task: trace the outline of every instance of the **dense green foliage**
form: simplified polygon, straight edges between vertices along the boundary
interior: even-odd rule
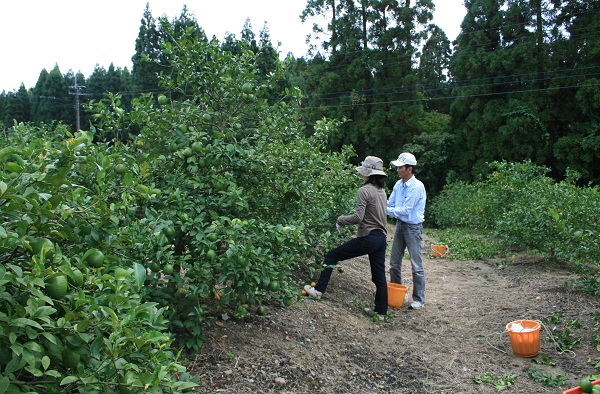
[[[2,297],[0,312],[1,386],[4,392],[114,392],[148,385],[152,392],[174,391],[193,386],[193,382],[177,381],[173,374],[186,371],[177,361],[177,352],[170,348],[173,338],[169,331],[163,308],[140,297],[146,278],[146,269],[137,262],[119,258],[110,239],[111,228],[116,231],[118,221],[109,208],[110,196],[104,185],[110,186],[114,176],[106,176],[106,168],[110,166],[110,158],[91,144],[91,136],[87,134],[65,139],[69,134],[63,127],[37,129],[20,126],[9,130],[9,140],[2,139],[0,183],[0,213],[2,220],[0,231],[0,293]],[[121,192],[139,194],[134,185],[119,188]]]
[[[515,246],[566,259],[582,265],[598,266],[597,257],[600,252],[600,246],[597,241],[600,236],[600,190],[596,187],[580,187],[575,184],[577,174],[572,174],[563,181],[557,182],[546,176],[549,170],[526,161],[521,163],[492,162],[486,177],[480,181],[472,183],[457,182],[447,185],[431,204],[430,212],[435,223],[442,228],[453,228],[458,227],[500,240],[506,245]]]
[[[283,79],[280,65],[267,77],[259,71],[259,56],[244,49],[235,57],[217,44],[195,39],[193,28],[178,32],[169,30],[172,41],[161,43],[174,73],[159,77],[164,95],[144,94],[132,101],[130,110],[125,110],[118,94],[89,104],[96,124],[90,131],[71,134],[66,126],[38,128],[21,124],[8,129],[0,147],[0,263],[0,350],[1,387],[9,392],[178,392],[194,386],[173,347],[197,350],[203,341],[203,327],[224,314],[241,319],[256,310],[289,305],[299,293],[296,272],[313,273],[322,258],[321,251],[329,248],[339,235],[330,229],[338,214],[350,211],[360,178],[348,163],[354,152],[348,148],[340,154],[323,154],[328,135],[336,129],[338,122],[323,120],[314,126],[315,134],[306,138],[296,110],[300,92],[292,88],[274,102],[268,93]]]

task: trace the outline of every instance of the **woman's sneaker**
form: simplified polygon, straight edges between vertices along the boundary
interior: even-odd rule
[[[304,288],[304,289],[309,296],[316,299],[320,299],[322,295],[322,292],[317,291],[314,287],[309,285],[305,285]]]

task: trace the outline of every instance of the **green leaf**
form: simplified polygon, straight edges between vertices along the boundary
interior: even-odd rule
[[[50,365],[50,358],[47,356],[43,356],[41,361],[43,369],[46,370],[47,370]]]
[[[79,380],[80,379],[76,376],[66,376],[60,383],[61,386],[65,385],[70,384]]]
[[[41,325],[40,325],[35,321],[30,319],[24,318],[17,318],[13,320],[12,320],[9,325],[17,327],[22,326],[31,326],[43,331],[43,329]]]
[[[137,262],[134,266],[134,276],[136,284],[136,288],[142,288],[146,279],[146,268],[142,265],[138,263]]]
[[[6,393],[9,387],[10,382],[8,378],[6,377],[1,377],[0,380],[0,394],[2,394]]]

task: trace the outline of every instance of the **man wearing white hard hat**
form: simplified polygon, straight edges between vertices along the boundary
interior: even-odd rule
[[[395,184],[387,203],[387,214],[397,222],[393,240],[390,261],[390,282],[402,284],[402,262],[405,250],[408,249],[412,267],[413,289],[412,295],[413,299],[409,309],[419,309],[423,307],[425,302],[425,277],[422,260],[423,225],[426,200],[426,192],[423,183],[414,176],[414,169],[417,164],[415,156],[407,151],[400,154],[397,160],[390,162],[396,167],[400,179]]]

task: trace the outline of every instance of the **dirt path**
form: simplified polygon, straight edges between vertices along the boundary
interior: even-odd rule
[[[363,308],[372,305],[374,286],[370,281],[368,261],[366,257],[343,262],[345,273],[335,272],[326,293],[321,300],[306,299],[289,307],[269,306],[267,316],[250,315],[243,321],[232,319],[207,331],[207,342],[201,352],[190,359],[189,372],[200,377],[200,393],[498,393],[490,383],[475,384],[473,378],[489,373],[495,380],[515,373],[519,378],[504,392],[525,393],[559,393],[578,384],[580,378],[595,371],[591,362],[600,355],[591,345],[593,335],[591,314],[599,309],[597,300],[570,291],[562,284],[573,277],[566,267],[531,257],[515,257],[509,262],[455,261],[450,256],[435,258],[426,252],[425,263],[427,285],[425,309],[408,311],[409,297],[401,309],[390,309],[392,319],[378,325],[363,313]],[[543,320],[551,316],[560,316],[563,324],[543,325],[540,337],[541,350],[536,360],[552,359],[557,365],[540,365],[514,354],[505,327],[507,323],[519,319]],[[571,330],[582,343],[573,352],[558,353],[547,332],[563,331],[564,323],[578,318],[582,328]],[[530,378],[527,371],[535,367],[550,375],[568,375],[568,381],[560,387],[548,388]],[[409,263],[404,265],[404,278],[411,278]],[[426,239],[424,251],[429,252],[430,240]],[[408,281],[409,295],[413,288]]]

